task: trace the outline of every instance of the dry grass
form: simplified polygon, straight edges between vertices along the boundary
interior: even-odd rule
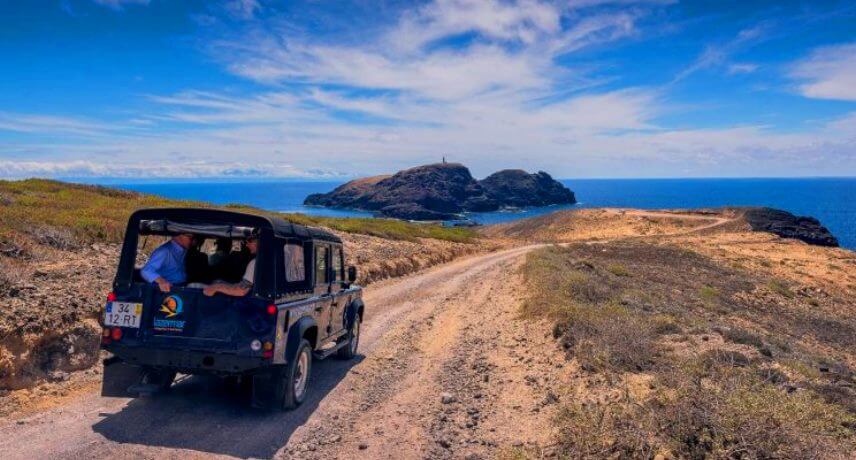
[[[602,278],[607,274],[582,260],[568,267],[568,250],[558,247],[538,250],[530,255],[524,267],[524,276],[532,290],[531,295],[523,310],[524,315],[533,317],[546,316],[556,321],[554,336],[560,340],[564,348],[587,368],[639,370],[647,366],[653,353],[652,343],[655,329],[653,320],[620,304],[611,285]]]
[[[731,366],[731,360],[715,359],[705,356],[672,368],[659,377],[659,384],[668,390],[657,392],[655,398],[647,403],[655,410],[660,437],[672,451],[685,458],[834,458],[845,453],[854,443],[853,425],[856,418],[840,406],[824,402],[818,395],[810,391],[791,392],[770,383],[771,379],[762,377],[756,366],[743,363]]]
[[[814,338],[846,350],[849,338],[838,336],[849,329],[849,323],[824,316],[811,320],[757,303],[767,301],[764,292],[795,302],[799,300],[772,286],[772,281],[721,267],[707,259],[661,246],[622,243],[597,246],[550,247],[531,253],[522,270],[529,294],[522,310],[524,317],[552,319],[556,323],[554,335],[584,370],[604,377],[594,380],[604,382],[564,404],[557,418],[559,454],[566,458],[651,458],[660,453],[667,458],[717,458],[740,459],[785,458],[845,458],[856,449],[856,377],[843,363],[823,360],[784,335],[773,337],[727,321],[732,318],[761,325],[774,324],[778,333],[800,327]],[[619,399],[596,396],[600,390],[613,395],[627,374],[641,372],[653,378],[648,395],[638,400],[626,393]],[[614,273],[617,262],[632,276]],[[717,346],[710,338],[718,333],[723,337]],[[668,343],[681,345],[679,354]],[[704,340],[689,340],[687,333]]]

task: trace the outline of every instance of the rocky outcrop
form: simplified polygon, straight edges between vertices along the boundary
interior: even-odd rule
[[[839,244],[837,240],[826,227],[822,226],[818,220],[812,217],[798,216],[785,211],[765,207],[763,208],[753,208],[746,211],[744,217],[749,224],[753,231],[762,231],[772,233],[784,238],[798,239],[809,244],[821,246],[838,247]]]
[[[399,172],[391,176],[379,176],[355,180],[338,187],[329,193],[309,195],[303,204],[374,211],[382,216],[413,220],[440,220],[453,219],[463,212],[481,212],[494,211],[504,207],[524,207],[557,204],[571,204],[576,202],[572,192],[544,172],[529,174],[521,170],[506,170],[495,173],[481,181],[475,180],[465,166],[455,163],[442,163],[416,167]]]
[[[332,192],[326,193],[311,194],[305,199],[304,204],[308,205],[330,207],[337,207],[360,208],[369,205],[364,199],[376,184],[381,181],[390,177],[389,175],[381,175],[353,180],[335,188]]]
[[[552,178],[548,173],[540,171],[534,174],[530,174],[522,170],[516,169],[498,171],[478,183],[483,187],[488,198],[502,203],[507,206],[523,207],[532,206],[545,206],[553,204],[574,203],[576,202],[574,193]]]

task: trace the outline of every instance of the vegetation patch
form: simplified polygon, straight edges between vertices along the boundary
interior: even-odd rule
[[[784,297],[789,298],[794,298],[795,294],[791,290],[785,283],[779,280],[774,279],[767,282],[767,287],[772,291]]]
[[[129,215],[137,209],[151,207],[217,207],[209,203],[168,199],[155,196],[97,186],[65,183],[51,180],[31,179],[20,181],[0,181],[0,196],[5,197],[1,209],[0,234],[12,232],[30,235],[40,242],[63,250],[79,244],[100,241],[117,243],[121,241]],[[316,217],[297,214],[274,213],[242,205],[229,205],[222,208],[236,211],[275,216],[300,224],[328,227],[342,232],[371,235],[391,239],[412,241],[418,238],[430,238],[455,242],[471,242],[478,237],[473,230],[465,228],[447,228],[434,224],[419,224],[389,219]]]
[[[846,458],[856,447],[856,379],[844,364],[828,364],[789,338],[808,336],[843,353],[852,353],[852,319],[833,318],[817,310],[809,322],[798,298],[792,300],[793,311],[782,311],[781,299],[768,306],[771,281],[680,249],[635,242],[615,242],[602,245],[583,244],[532,251],[522,269],[528,296],[521,309],[524,317],[554,320],[554,336],[585,371],[598,375],[581,395],[565,399],[557,417],[559,455],[564,458],[748,458]],[[622,384],[628,374],[641,372],[651,379],[650,391],[632,397]],[[616,275],[613,267],[619,264],[635,276]]]

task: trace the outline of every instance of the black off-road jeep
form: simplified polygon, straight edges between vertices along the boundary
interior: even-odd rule
[[[102,346],[113,355],[104,361],[102,396],[133,397],[168,389],[177,374],[213,374],[235,379],[250,391],[252,406],[294,408],[306,399],[312,360],[334,355],[348,360],[356,355],[364,309],[361,287],[354,285],[357,270],[351,266],[345,272],[342,242],[337,236],[323,230],[296,225],[280,219],[219,210],[174,208],[140,210],[130,216],[117,273],[104,312]],[[202,241],[234,242],[234,248],[249,237],[258,240],[255,267],[255,278],[251,292],[242,298],[218,294],[207,297],[188,271],[188,285],[172,287],[169,293],[163,293],[155,283],[146,283],[140,274],[142,253],[151,249],[146,243],[150,235],[165,237],[189,233]],[[209,267],[208,281],[242,273],[245,265],[235,269],[234,265],[250,261],[240,250],[233,250]]]

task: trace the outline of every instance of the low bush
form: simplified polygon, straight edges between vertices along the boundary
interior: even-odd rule
[[[523,269],[524,277],[531,281],[541,280],[537,283],[530,283],[531,294],[523,309],[524,316],[547,317],[556,321],[554,333],[568,353],[575,357],[583,367],[590,369],[637,370],[648,367],[655,352],[653,323],[648,316],[625,307],[615,300],[616,289],[599,277],[595,266],[574,260],[565,248],[556,247],[536,251],[529,256]]]
[[[719,296],[719,291],[715,287],[709,286],[704,286],[699,289],[699,297],[706,301],[712,301],[716,300]]]
[[[759,349],[763,348],[765,346],[763,340],[758,336],[740,327],[730,327],[722,330],[721,334],[725,340],[733,343],[749,345],[753,346]]]
[[[653,415],[646,413],[650,408],[644,406],[620,403],[583,403],[574,401],[561,407],[555,421],[559,429],[558,447],[563,458],[576,459],[629,458],[652,458],[656,450],[649,433],[656,427],[651,424],[657,419]]]
[[[670,450],[685,458],[827,458],[845,454],[856,446],[852,425],[856,419],[839,406],[826,403],[812,391],[788,392],[777,386],[764,381],[756,370],[722,365],[713,367],[696,362],[675,368],[671,373],[661,377],[660,382],[669,391],[660,391],[651,403],[656,409],[658,428]]]
[[[612,264],[607,267],[607,271],[608,271],[614,275],[619,276],[630,276],[630,272],[624,265],[618,264]]]
[[[771,291],[789,299],[794,298],[795,294],[791,290],[785,283],[779,280],[774,280],[768,281],[767,286]]]
[[[80,244],[74,235],[71,230],[67,229],[44,225],[29,228],[28,233],[33,236],[34,240],[39,243],[45,245],[58,249],[65,250],[71,250],[79,248]]]

